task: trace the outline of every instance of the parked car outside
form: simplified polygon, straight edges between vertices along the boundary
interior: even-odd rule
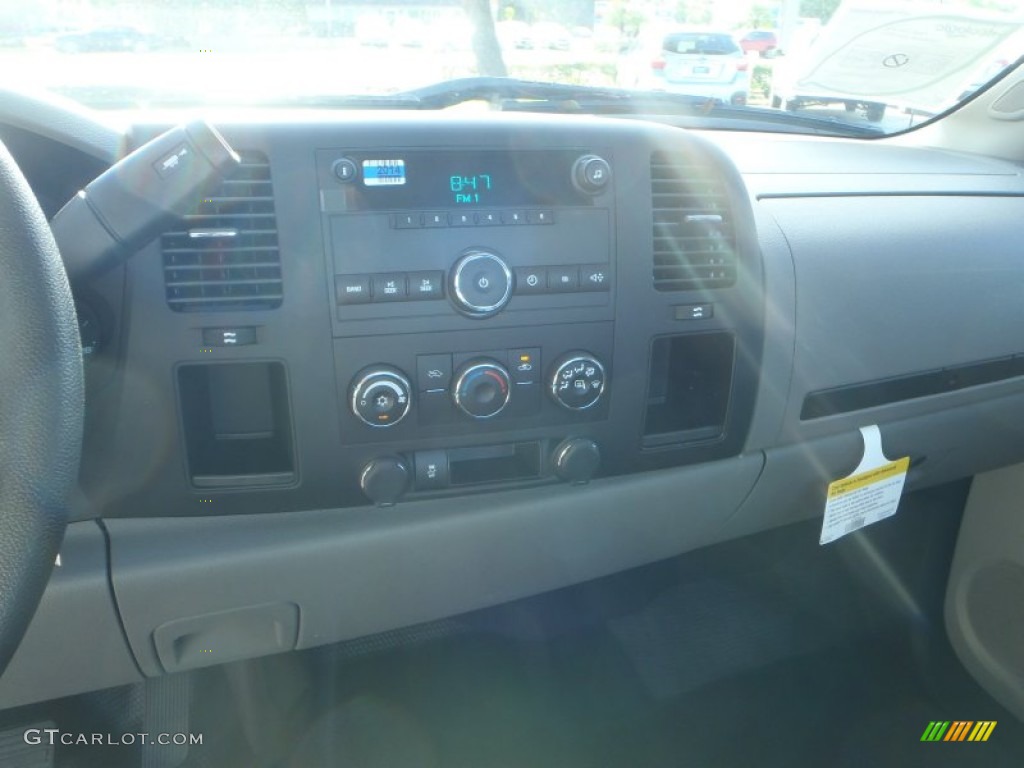
[[[776,33],[770,30],[752,30],[747,33],[738,41],[741,48],[745,54],[756,53],[762,58],[774,55],[778,50],[778,39]]]
[[[628,87],[636,87],[711,98],[723,103],[741,105],[747,102],[750,85],[749,64],[741,48],[728,32],[691,29],[681,29],[653,37],[641,35],[629,62],[620,68],[619,84]]]
[[[64,53],[119,52],[140,52],[170,49],[181,49],[188,46],[188,42],[181,37],[152,34],[132,27],[103,27],[90,30],[68,33],[57,36],[54,43],[57,50]]]

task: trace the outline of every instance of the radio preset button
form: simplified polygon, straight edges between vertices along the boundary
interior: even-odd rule
[[[422,227],[422,218],[421,214],[417,212],[411,213],[395,214],[393,221],[394,227],[398,229],[413,229]]]
[[[449,214],[449,220],[452,227],[470,227],[475,226],[476,222],[474,213],[470,212],[459,212]]]
[[[428,212],[423,214],[423,218],[424,226],[428,228],[447,227],[448,225],[448,215],[443,212]]]
[[[554,223],[554,213],[550,210],[536,210],[527,212],[527,221],[531,224],[545,225]]]
[[[495,254],[485,251],[471,251],[458,260],[452,271],[450,280],[451,298],[459,309],[474,317],[487,317],[500,311],[507,303],[512,293],[514,281],[512,273],[504,261]]]
[[[503,211],[501,214],[502,223],[506,225],[518,225],[527,223],[525,214],[521,211],[513,210],[515,211]]]

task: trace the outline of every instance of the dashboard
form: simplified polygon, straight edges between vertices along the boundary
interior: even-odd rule
[[[125,356],[150,376],[146,390],[123,389],[121,426],[150,422],[152,429],[103,436],[112,462],[146,478],[145,513],[159,516],[202,515],[288,508],[349,507],[620,475],[738,455],[743,449],[756,391],[763,322],[762,274],[751,204],[737,171],[717,149],[701,139],[650,126],[597,123],[569,131],[557,120],[470,121],[390,118],[348,125],[220,127],[244,159],[239,169],[128,267],[133,311]],[[105,516],[135,515],[141,498],[129,496],[106,508]]]
[[[709,544],[820,515],[828,482],[853,472],[863,451],[859,427],[878,423],[887,456],[910,456],[909,491],[1024,460],[1024,341],[1008,330],[1024,323],[1016,223],[1024,213],[1024,179],[1014,163],[894,143],[688,130],[652,120],[500,114],[480,116],[365,112],[211,117],[243,162],[224,182],[122,266],[73,287],[88,334],[86,431],[80,488],[59,569],[25,644],[74,630],[82,640],[41,684],[50,657],[19,653],[0,687],[0,702],[58,695],[401,628],[632,568]],[[60,196],[46,176],[31,173],[32,159],[56,142],[68,151],[70,175],[84,185],[119,152],[155,138],[172,123],[137,124],[121,137],[40,122],[0,129],[20,139],[18,158],[44,201]],[[227,650],[214,660],[198,653],[212,642]]]

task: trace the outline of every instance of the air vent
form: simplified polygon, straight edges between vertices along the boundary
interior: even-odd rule
[[[719,171],[710,163],[679,153],[655,152],[651,158],[653,225],[653,275],[655,288],[660,291],[676,291],[724,288],[732,285],[736,279],[735,237],[728,193]]]
[[[194,212],[184,217],[179,228],[164,234],[161,238],[167,302],[173,310],[183,312],[270,309],[280,306],[282,299],[282,280],[275,210],[269,162],[261,153],[241,152],[242,163],[222,185],[198,204]]]

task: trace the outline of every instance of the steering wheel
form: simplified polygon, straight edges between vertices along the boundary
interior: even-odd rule
[[[45,217],[27,183],[7,149],[0,142],[0,674],[6,668],[34,614],[52,570],[66,527],[69,495],[75,483],[80,460],[84,404],[82,358],[73,300],[65,271]]]

